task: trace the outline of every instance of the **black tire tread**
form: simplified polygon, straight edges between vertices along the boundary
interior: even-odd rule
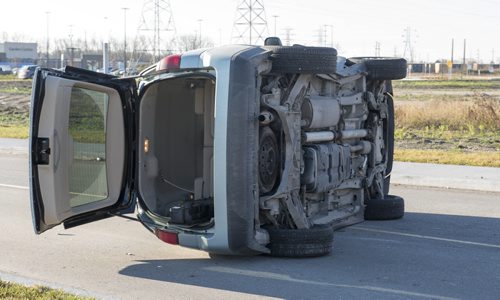
[[[271,242],[268,247],[271,251],[270,255],[281,257],[313,257],[326,255],[331,253],[333,242],[333,227],[324,225],[326,226],[316,226],[309,229],[280,229],[272,227],[267,228],[269,233]]]
[[[356,63],[363,62],[366,66],[368,73],[367,79],[372,80],[393,80],[402,79],[406,77],[407,73],[407,62],[405,59],[401,58],[375,57],[358,57],[356,58],[349,58],[349,60]]]
[[[404,199],[398,196],[392,195],[386,195],[384,199],[371,199],[364,204],[366,204],[364,216],[365,216],[365,220],[393,220],[402,218],[404,215]]]
[[[394,148],[394,130],[395,126],[394,119],[394,102],[391,96],[387,96],[387,104],[388,112],[387,125],[387,129],[386,136],[384,137],[387,141],[386,149],[387,153],[387,166],[385,172],[386,176],[384,180],[384,195],[388,195],[389,191],[390,183],[390,175],[392,171],[393,164]],[[392,82],[390,81],[386,81],[386,93],[393,95]]]
[[[272,62],[272,72],[277,73],[289,73],[312,74],[319,74],[336,73],[337,53],[336,48],[322,47],[287,46],[276,46],[274,47],[269,47],[272,51],[270,58]]]

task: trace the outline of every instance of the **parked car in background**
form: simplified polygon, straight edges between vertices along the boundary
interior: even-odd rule
[[[33,78],[35,71],[38,66],[36,65],[25,65],[19,69],[17,73],[17,77],[21,79],[28,79]]]
[[[6,65],[1,65],[0,68],[0,75],[7,75],[12,74],[12,70],[10,66]]]
[[[332,249],[334,230],[370,219],[375,220],[399,219],[404,216],[404,199],[389,194],[394,144],[394,113],[391,80],[405,78],[407,65],[405,59],[372,57],[345,58],[337,55],[336,49],[323,47],[285,46],[279,40],[262,46],[236,45],[190,51],[180,55],[170,55],[135,78],[125,78],[69,67],[62,70],[38,68],[34,79],[31,109],[30,162],[30,184],[34,229],[39,234],[61,223],[67,228],[134,211],[142,224],[164,242],[216,253],[247,255],[265,253],[277,256],[307,257],[329,254]]]

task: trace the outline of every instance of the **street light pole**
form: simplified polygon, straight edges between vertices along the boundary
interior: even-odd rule
[[[74,50],[75,50],[73,46],[73,29],[74,25],[72,24],[71,24],[67,26],[69,26],[69,31],[70,31],[69,35],[70,43],[70,47],[68,48],[70,51],[70,66],[73,66],[74,62]]]
[[[276,38],[277,34],[277,18],[280,16],[276,15],[271,16],[274,18],[274,35]]]
[[[201,48],[202,46],[202,34],[201,32],[203,19],[198,19],[197,22],[198,20],[199,30],[199,46],[197,47]]]
[[[330,29],[330,35],[331,45],[330,45],[333,49],[334,44],[333,39],[333,25],[329,25]]]
[[[46,67],[49,67],[49,16],[50,12],[48,11],[46,11],[46,21],[47,25],[46,32]]]
[[[124,13],[124,75],[128,74],[127,73],[127,52],[126,35],[126,13],[129,8],[125,7],[122,8],[122,9]]]

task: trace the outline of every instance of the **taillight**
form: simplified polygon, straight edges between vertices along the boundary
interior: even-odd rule
[[[180,69],[181,57],[182,56],[178,54],[176,55],[171,55],[167,56],[163,59],[157,63],[156,71],[167,70],[176,70]]]
[[[174,232],[157,229],[155,231],[155,235],[161,240],[169,244],[178,245],[179,243],[178,238],[178,234]]]

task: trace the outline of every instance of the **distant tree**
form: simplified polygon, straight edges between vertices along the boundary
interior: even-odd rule
[[[178,38],[178,47],[180,51],[187,51],[195,49],[202,48],[213,47],[213,44],[214,45],[212,41],[208,39],[200,39],[199,35],[194,34],[190,34],[188,35],[183,35],[179,37]]]

